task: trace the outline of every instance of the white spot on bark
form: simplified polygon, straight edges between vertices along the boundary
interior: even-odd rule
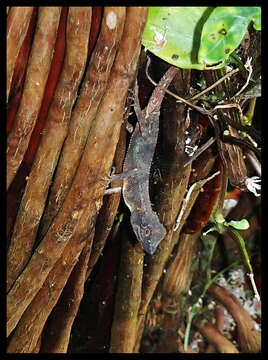
[[[81,213],[81,210],[80,212],[76,210],[74,212],[73,210],[72,217],[74,219],[78,219],[80,217]]]
[[[110,30],[111,28],[111,30],[115,28],[117,23],[117,18],[116,14],[112,11],[110,11],[107,16],[106,19],[106,23],[109,28]]]

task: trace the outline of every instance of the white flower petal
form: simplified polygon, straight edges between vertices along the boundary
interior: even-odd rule
[[[248,178],[245,180],[245,184],[248,190],[253,193],[256,197],[258,197],[261,195],[257,193],[257,190],[261,190],[261,184],[256,184],[262,180],[257,176],[252,176],[254,177]]]

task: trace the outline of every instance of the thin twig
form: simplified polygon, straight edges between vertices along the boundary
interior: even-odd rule
[[[183,166],[185,167],[187,166],[198,157],[209,147],[215,142],[216,138],[217,137],[210,137],[207,142],[202,145],[194,154],[194,155],[187,160],[186,161]]]
[[[243,113],[241,108],[239,104],[235,103],[233,103],[229,104],[219,105],[215,106],[212,110],[212,112],[213,114],[216,110],[221,109],[228,108],[232,108],[234,107],[238,109],[240,115],[240,119],[244,118],[243,117]]]
[[[218,80],[213,84],[207,88],[190,98],[191,101],[195,100],[211,90],[217,86],[226,79],[230,77],[234,74],[238,72],[239,70],[239,68],[233,69],[235,70],[230,71],[221,78]]]
[[[236,107],[238,110],[242,119],[243,114],[241,109],[239,105],[235,103],[233,104],[222,105],[218,105],[214,108],[212,110],[208,110],[204,108],[197,106],[190,101],[191,100],[196,99],[205,93],[209,91],[223,81],[228,77],[229,77],[238,71],[234,70],[230,72],[233,74],[228,73],[222,78],[218,80],[212,85],[211,86],[200,93],[187,100],[174,93],[167,89],[164,91],[175,98],[181,102],[182,102],[201,113],[205,115],[209,115],[212,116],[212,115],[217,109],[221,108],[225,108]],[[148,79],[154,86],[157,86],[157,83],[153,80],[149,74],[148,70],[151,60],[149,56],[148,58],[145,71]]]
[[[166,88],[165,92],[170,95],[194,109],[205,115],[210,115],[210,111],[195,105],[189,101],[183,98],[167,89]],[[157,86],[157,83],[153,80],[149,74],[148,69],[151,61],[149,57],[148,56],[148,60],[146,66],[145,72],[148,79],[154,86]]]
[[[251,64],[252,58],[248,58],[244,67],[245,67],[245,68],[249,73],[247,79],[245,83],[239,91],[233,96],[232,96],[231,100],[232,99],[236,97],[242,93],[244,89],[248,86],[249,81],[253,71]]]
[[[179,226],[184,213],[192,193],[198,186],[202,187],[205,183],[209,181],[216,176],[219,175],[220,171],[217,171],[212,175],[207,178],[194,183],[195,184],[191,185],[190,189],[189,189],[185,198],[183,201],[181,209],[176,221],[175,225],[173,230],[175,231],[177,230]]]

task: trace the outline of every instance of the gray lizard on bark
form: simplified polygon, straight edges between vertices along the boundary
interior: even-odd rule
[[[138,120],[132,135],[124,163],[123,169],[123,173],[129,173],[134,169],[133,173],[123,179],[123,197],[126,204],[131,212],[131,225],[138,240],[146,252],[152,255],[156,250],[159,244],[166,235],[166,229],[160,222],[157,215],[152,209],[149,193],[149,182],[150,170],[158,137],[160,109],[165,92],[179,69],[171,66],[164,75],[154,90],[146,107],[141,111],[138,96],[138,85],[136,80],[134,91],[134,109]]]

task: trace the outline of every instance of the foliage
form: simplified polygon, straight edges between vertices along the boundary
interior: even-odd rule
[[[256,30],[261,30],[261,7],[249,7],[150,7],[146,26],[143,34],[142,43],[147,49],[163,60],[175,66],[182,68],[203,70],[209,66],[223,67],[229,59],[230,54],[239,46],[249,25],[252,21]]]

